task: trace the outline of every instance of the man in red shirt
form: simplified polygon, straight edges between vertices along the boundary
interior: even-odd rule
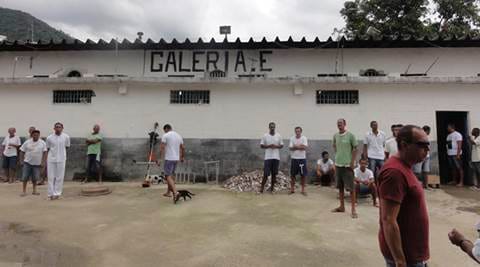
[[[429,222],[423,187],[412,171],[412,165],[421,162],[426,158],[430,144],[427,136],[423,130],[417,126],[407,125],[402,128],[396,138],[398,149],[398,153],[389,158],[380,172],[378,179],[378,187],[380,202],[380,221],[379,242],[381,251],[386,260],[387,267],[426,267],[426,262],[429,258]]]

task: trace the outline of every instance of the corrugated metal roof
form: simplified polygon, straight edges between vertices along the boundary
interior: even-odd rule
[[[156,42],[150,39],[144,42],[138,39],[132,42],[128,39],[124,39],[120,42],[114,39],[108,42],[102,39],[96,42],[89,39],[84,42],[77,39],[73,41],[62,40],[61,42],[40,42],[4,41],[0,43],[0,51],[21,51],[44,50],[48,51],[59,50],[113,50],[117,49],[122,50],[184,50],[217,49],[329,49],[341,47],[348,49],[351,48],[407,48],[430,47],[480,47],[480,39],[467,36],[459,38],[455,36],[446,38],[438,37],[431,37],[415,38],[411,36],[407,36],[385,37],[375,38],[371,37],[367,39],[357,37],[352,39],[347,39],[343,38],[335,42],[331,37],[325,41],[320,41],[318,37],[313,40],[308,41],[305,37],[300,40],[293,40],[292,36],[285,40],[281,40],[277,37],[273,40],[268,41],[265,37],[259,41],[255,41],[252,37],[247,41],[242,41],[239,37],[234,41],[228,41],[224,39],[221,41],[217,41],[213,38],[208,42],[200,38],[194,42],[190,41],[188,38],[183,41],[173,39],[169,42],[163,39]]]

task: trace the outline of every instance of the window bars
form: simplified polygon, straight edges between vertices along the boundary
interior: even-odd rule
[[[53,103],[56,104],[66,103],[71,104],[90,104],[92,101],[92,97],[96,95],[95,94],[93,90],[54,90],[53,93]]]
[[[319,104],[359,104],[359,94],[358,90],[317,90],[316,99],[316,103]]]
[[[210,91],[206,90],[171,90],[170,93],[170,103],[173,104],[210,104]]]

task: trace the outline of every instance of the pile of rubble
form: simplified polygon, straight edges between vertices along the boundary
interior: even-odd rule
[[[263,179],[263,171],[257,170],[252,172],[243,173],[239,175],[231,177],[224,182],[223,187],[231,191],[240,192],[256,192],[260,191],[262,179]],[[274,192],[276,192],[284,190],[288,190],[290,186],[290,178],[283,173],[279,172],[276,178],[276,182]],[[269,177],[265,186],[265,192],[269,189],[271,185],[271,181],[270,177]]]

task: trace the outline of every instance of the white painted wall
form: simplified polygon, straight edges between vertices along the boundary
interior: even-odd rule
[[[389,133],[389,125],[395,123],[431,124],[433,132],[431,136],[435,139],[435,111],[469,111],[470,126],[480,126],[480,115],[478,105],[480,97],[480,85],[476,84],[315,84],[304,85],[304,95],[297,96],[293,95],[293,85],[287,85],[267,83],[237,84],[199,84],[157,85],[136,83],[128,85],[128,92],[125,96],[118,93],[118,84],[96,84],[77,86],[69,84],[61,85],[16,85],[0,84],[0,134],[6,131],[8,127],[16,127],[19,135],[25,135],[28,127],[34,125],[46,135],[57,120],[65,124],[65,131],[73,137],[85,137],[95,122],[101,124],[106,137],[129,138],[144,138],[156,120],[161,124],[169,123],[186,138],[259,138],[267,129],[268,122],[273,121],[277,122],[278,131],[285,137],[289,137],[293,132],[293,128],[298,125],[304,127],[304,134],[311,139],[330,139],[336,130],[336,120],[341,117],[346,119],[350,130],[361,140],[368,129],[370,120],[377,120],[384,131]],[[315,94],[317,89],[358,89],[360,93],[360,105],[316,105]],[[211,105],[179,105],[169,104],[169,94],[172,89],[204,89],[211,90]],[[91,104],[52,104],[52,93],[53,89],[93,89],[96,94]]]
[[[34,75],[42,75],[59,74],[71,69],[77,69],[88,74],[123,74],[133,77],[165,77],[173,72],[166,73],[150,72],[150,51],[146,51],[145,56],[143,50],[120,50],[117,57],[114,51],[54,51],[12,52],[0,51],[0,77],[13,77],[16,57],[15,77],[24,77]],[[343,70],[350,76],[358,76],[361,69],[373,68],[383,70],[390,76],[398,76],[410,66],[409,73],[423,73],[438,57],[438,61],[429,72],[429,76],[454,77],[466,77],[477,76],[480,68],[480,48],[433,48],[373,49],[343,49]],[[334,73],[337,49],[284,49],[282,50],[272,50],[274,54],[266,56],[267,60],[266,66],[273,68],[273,72],[267,73],[268,77],[316,77],[318,73]],[[249,58],[258,58],[259,50],[244,50],[247,68],[253,66],[258,70],[254,73],[260,73],[258,63],[252,64]],[[243,72],[233,73],[233,66],[236,56],[236,50],[230,50],[230,66],[229,77],[235,77]],[[191,67],[191,51],[183,51],[186,67]],[[223,58],[219,62],[219,68],[223,70]],[[342,71],[341,57],[339,57],[339,71]],[[200,57],[201,64],[205,64],[205,57]],[[194,73],[198,77],[203,77],[204,73]],[[217,50],[222,54],[226,50]]]

